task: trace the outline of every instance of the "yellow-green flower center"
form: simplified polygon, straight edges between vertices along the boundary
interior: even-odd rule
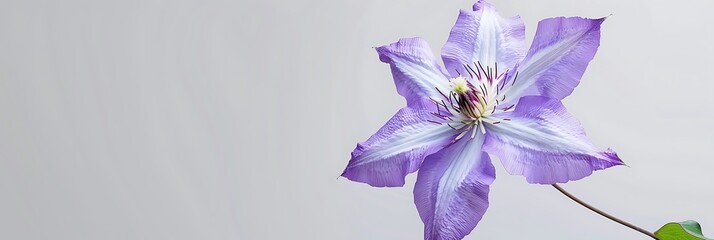
[[[467,79],[464,77],[460,76],[450,80],[450,83],[452,87],[452,91],[455,93],[460,94],[465,94],[466,92],[470,90]]]

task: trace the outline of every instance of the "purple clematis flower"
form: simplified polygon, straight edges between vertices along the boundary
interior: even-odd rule
[[[591,19],[576,17],[562,17],[546,19],[540,22],[530,49],[526,53],[524,25],[519,17],[503,18],[486,1],[479,1],[473,7],[473,11],[461,11],[446,43],[442,49],[442,58],[447,71],[442,71],[424,40],[419,38],[401,39],[395,43],[377,48],[380,60],[390,65],[398,93],[406,98],[407,106],[398,111],[380,130],[366,141],[358,144],[342,176],[377,187],[404,186],[406,175],[419,170],[414,192],[414,201],[425,227],[425,239],[461,239],[472,231],[484,214],[488,206],[489,185],[495,180],[495,170],[489,155],[498,157],[509,174],[523,175],[529,183],[547,184],[562,183],[583,178],[595,171],[623,164],[614,151],[597,149],[588,139],[578,121],[568,113],[560,101],[574,90],[599,45],[600,26],[604,19]]]

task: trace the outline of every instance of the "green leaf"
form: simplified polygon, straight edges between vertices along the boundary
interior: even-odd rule
[[[714,240],[709,238],[704,237],[702,233],[700,224],[695,221],[690,220],[686,221],[677,223],[673,222],[667,224],[655,232],[655,235],[661,240]]]

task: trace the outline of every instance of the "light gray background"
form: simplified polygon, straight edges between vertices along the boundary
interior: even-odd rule
[[[460,9],[471,7],[472,1],[190,1],[88,1],[0,1],[0,239],[421,239],[422,225],[412,202],[413,174],[404,188],[379,189],[337,178],[355,145],[377,130],[405,102],[395,92],[388,66],[379,62],[372,47],[396,41],[400,37],[424,36],[437,55]],[[526,24],[529,43],[538,20],[554,16],[613,16],[604,23],[601,47],[576,91],[564,102],[599,147],[613,147],[631,167],[617,167],[563,186],[593,204],[653,231],[668,221],[695,219],[703,224],[705,233],[714,236],[713,177],[714,117],[712,113],[714,20],[711,1],[572,1],[566,0],[492,1],[504,16],[520,14]],[[492,187],[490,207],[484,219],[467,239],[648,239],[600,217],[571,202],[548,186],[528,185],[522,177],[508,175],[497,162],[498,178]]]

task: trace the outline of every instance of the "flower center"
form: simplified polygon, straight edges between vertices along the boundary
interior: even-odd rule
[[[451,95],[455,102],[454,109],[457,110],[466,117],[471,120],[476,120],[488,114],[487,110],[491,107],[489,102],[490,98],[484,84],[479,84],[477,88],[464,77],[459,76],[450,80],[450,84],[452,88]]]
[[[468,80],[464,77],[460,76],[450,80],[450,84],[452,87],[452,91],[458,94],[464,94],[471,90],[471,88],[469,85]]]
[[[484,123],[496,125],[503,121],[508,121],[511,119],[498,119],[490,116],[497,112],[503,112],[511,110],[513,105],[503,108],[498,106],[505,98],[505,91],[503,91],[507,84],[512,85],[516,80],[517,74],[512,78],[508,78],[508,71],[499,74],[496,63],[493,68],[484,66],[478,61],[473,67],[469,65],[464,65],[469,77],[460,74],[457,77],[450,79],[448,95],[440,88],[436,88],[445,100],[439,101],[432,99],[436,106],[436,111],[432,114],[445,122],[434,122],[440,124],[446,123],[449,126],[459,132],[459,134],[454,141],[458,140],[468,133],[471,132],[471,139],[475,136],[478,128],[485,134],[486,129]]]

